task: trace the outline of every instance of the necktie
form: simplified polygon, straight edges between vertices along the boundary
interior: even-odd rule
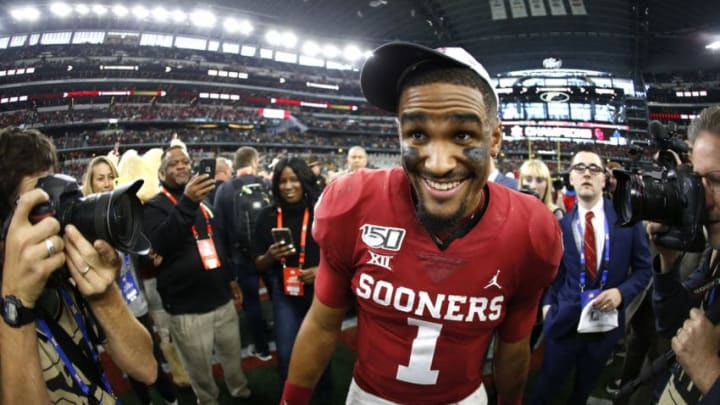
[[[585,216],[585,223],[583,243],[587,271],[589,276],[589,280],[595,280],[597,273],[597,260],[594,228],[591,221],[594,216],[593,212],[588,211]]]

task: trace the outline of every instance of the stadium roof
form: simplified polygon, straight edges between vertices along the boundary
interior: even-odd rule
[[[260,31],[267,27],[286,27],[296,32],[301,41],[304,36],[330,40],[358,41],[367,49],[391,40],[407,40],[433,46],[462,46],[474,55],[493,74],[515,70],[541,68],[545,58],[561,59],[563,67],[611,72],[619,77],[636,78],[643,72],[663,72],[720,69],[720,52],[704,48],[712,41],[720,38],[720,10],[715,1],[701,0],[344,0],[202,0],[198,2],[191,1],[169,2],[165,7],[206,8],[220,16],[227,14],[229,10],[247,16]],[[6,10],[0,18],[0,31],[7,33],[28,29],[11,20]],[[34,29],[66,29],[72,27],[56,22],[35,23]],[[139,28],[147,31],[159,27],[146,20]],[[129,8],[140,4],[132,1],[124,4]],[[95,23],[99,26],[112,27],[106,23]],[[15,2],[4,2],[9,9]],[[74,6],[82,2],[67,1]]]
[[[716,1],[698,0],[407,0],[243,0],[242,7],[251,12],[274,18],[309,34],[366,40],[375,44],[396,39],[415,41],[434,46],[461,45],[476,56],[492,73],[542,67],[543,58],[553,57],[561,59],[564,67],[609,71],[624,77],[632,77],[639,72],[705,69],[720,66],[720,53],[704,49],[715,37],[720,38],[720,9]],[[232,0],[216,0],[217,4],[238,4]]]

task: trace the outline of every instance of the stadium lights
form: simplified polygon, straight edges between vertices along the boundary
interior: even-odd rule
[[[107,13],[107,9],[105,6],[97,4],[96,4],[92,6],[92,8],[93,12],[99,16],[102,16],[106,14]]]
[[[713,42],[705,46],[707,47],[704,48],[712,50],[716,50],[720,49],[720,40],[717,40]]]
[[[254,29],[253,25],[248,21],[246,20],[241,20],[239,24],[238,30],[241,34],[245,35],[249,35]]]
[[[340,50],[336,47],[333,45],[327,45],[323,47],[323,55],[326,57],[331,59],[336,57],[340,54]]]
[[[270,30],[266,33],[265,37],[266,41],[270,44],[274,46],[280,45],[282,38],[280,34],[276,31],[274,30]]]
[[[223,26],[226,31],[230,33],[233,33],[237,31],[238,25],[238,24],[235,18],[231,17],[226,17],[223,22]]]
[[[226,17],[223,23],[224,29],[229,33],[234,33],[238,32],[244,35],[248,35],[253,31],[254,27],[246,20],[239,21],[232,17]]]
[[[190,15],[190,19],[193,24],[198,27],[203,28],[207,28],[215,26],[216,19],[215,15],[211,12],[206,10],[194,10]]]
[[[87,5],[83,4],[78,4],[75,6],[75,10],[79,15],[83,16],[87,15],[90,11],[90,9]]]
[[[287,48],[294,48],[297,44],[297,40],[298,42],[297,36],[292,32],[286,32],[282,34],[281,43],[281,45]]]
[[[356,61],[361,58],[363,54],[358,47],[357,47],[353,45],[347,45],[344,50],[343,55],[346,59],[352,62]]]
[[[112,11],[117,17],[122,18],[126,16],[129,12],[127,8],[121,5],[115,5],[112,9]]]
[[[57,3],[52,3],[50,7],[50,11],[55,15],[59,16],[60,17],[65,17],[71,13],[72,12],[72,8],[68,5],[64,3],[56,2]]]
[[[132,11],[133,15],[139,19],[144,19],[148,17],[150,13],[146,8],[140,5],[136,6],[132,9]]]
[[[302,48],[302,53],[309,56],[315,56],[322,52],[322,50],[318,44],[313,41],[309,41],[305,42]]]
[[[188,17],[187,18],[187,14],[182,11],[178,9],[177,9],[172,12],[172,17],[174,22],[177,23],[182,23],[186,21]]]
[[[35,21],[40,17],[40,12],[36,8],[29,6],[17,8],[10,11],[11,16],[16,20],[21,21]]]
[[[151,13],[154,20],[158,22],[165,22],[168,20],[169,16],[169,12],[162,7],[158,6],[153,9]]]

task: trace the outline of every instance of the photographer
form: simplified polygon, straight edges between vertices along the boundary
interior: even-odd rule
[[[720,331],[697,309],[689,310],[698,306],[709,312],[718,313],[717,302],[718,260],[717,250],[720,246],[720,107],[711,107],[704,110],[692,123],[688,129],[688,140],[692,147],[690,159],[696,172],[702,179],[705,197],[706,230],[709,239],[710,249],[706,251],[698,268],[682,283],[679,270],[684,253],[658,245],[657,249],[659,254],[655,261],[653,304],[656,313],[658,330],[661,335],[672,339],[672,347],[681,369],[675,368],[660,398],[660,403],[711,404],[720,403],[720,358],[717,351],[720,346]],[[647,225],[647,233],[654,239],[667,230],[667,226],[652,222]]]
[[[119,367],[135,378],[148,384],[152,383],[157,373],[156,363],[152,359],[151,337],[131,314],[114,280],[120,267],[120,261],[113,247],[102,239],[90,242],[72,225],[65,226],[63,239],[59,236],[60,222],[51,216],[33,224],[29,220],[31,209],[50,200],[48,194],[36,187],[38,179],[52,173],[56,163],[55,147],[48,138],[37,131],[8,128],[0,132],[0,215],[4,220],[4,240],[2,274],[2,317],[0,324],[0,354],[2,402],[9,404],[22,403],[43,404],[53,402],[114,404],[116,400],[99,363],[97,344],[104,343],[105,350]],[[68,282],[54,274],[65,266],[72,280]]]

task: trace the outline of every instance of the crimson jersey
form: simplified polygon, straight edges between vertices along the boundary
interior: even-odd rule
[[[337,179],[327,187],[316,208],[313,236],[321,248],[321,260],[315,286],[316,297],[330,307],[346,306],[354,293],[358,306],[358,343],[354,379],[363,390],[396,403],[435,404],[459,401],[477,389],[481,384],[484,355],[494,330],[498,330],[501,340],[509,342],[520,340],[529,334],[534,323],[542,291],[555,277],[562,252],[560,228],[553,214],[537,199],[488,182],[489,202],[482,218],[466,235],[451,242],[445,250],[440,250],[428,232],[417,220],[410,185],[401,167],[387,170],[365,170]]]

